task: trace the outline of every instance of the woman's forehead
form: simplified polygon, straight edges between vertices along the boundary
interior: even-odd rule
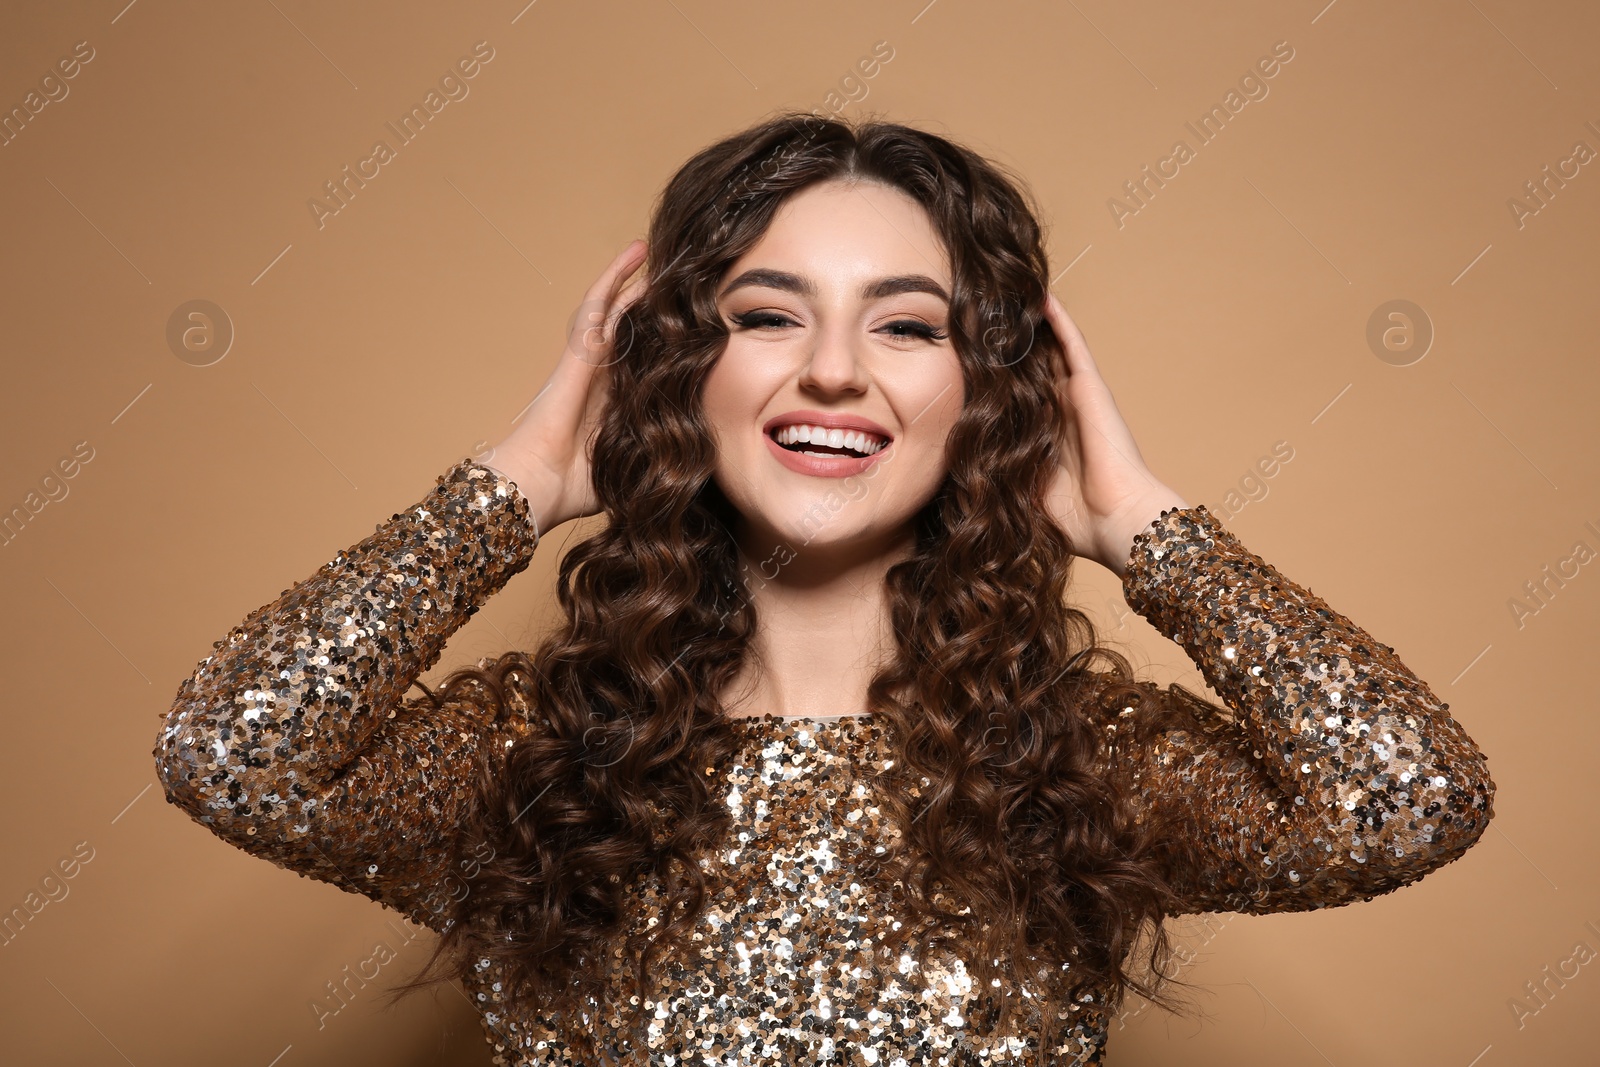
[[[787,199],[760,238],[728,268],[723,277],[731,281],[756,268],[780,271],[809,282],[856,290],[865,284],[892,277],[928,277],[947,295],[953,285],[947,250],[928,213],[906,193],[877,183],[826,183],[806,188]],[[804,296],[803,288],[778,285]]]

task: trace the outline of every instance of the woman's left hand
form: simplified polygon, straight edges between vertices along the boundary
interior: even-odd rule
[[[1190,506],[1150,472],[1088,348],[1083,335],[1054,294],[1047,294],[1046,316],[1063,347],[1067,366],[1060,385],[1067,422],[1061,462],[1046,497],[1053,518],[1071,541],[1078,554],[1103,565],[1122,578],[1135,536],[1168,508]]]

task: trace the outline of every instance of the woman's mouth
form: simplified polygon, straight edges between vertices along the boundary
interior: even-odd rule
[[[865,431],[832,429],[808,424],[794,424],[775,428],[771,436],[782,447],[798,453],[825,456],[870,456],[882,450],[889,443],[888,439]]]
[[[770,450],[782,465],[799,473],[824,477],[845,477],[862,472],[873,464],[893,442],[889,439],[866,431],[833,429],[802,423],[779,426],[765,435]]]

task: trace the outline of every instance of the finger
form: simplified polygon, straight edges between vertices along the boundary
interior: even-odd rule
[[[648,281],[648,273],[642,270],[647,260],[647,246],[637,241],[630,244],[608,270],[609,282],[600,304],[585,304],[583,317],[586,325],[580,341],[584,350],[584,361],[597,366],[607,366],[626,354],[612,352],[617,321],[643,291]]]
[[[608,367],[627,357],[629,351],[617,349],[618,323],[622,316],[639,298],[646,286],[647,280],[642,274],[616,296],[606,314],[603,324],[595,328],[592,339],[595,343],[595,348],[591,361],[599,366]]]
[[[613,264],[614,270],[605,297],[604,318],[609,330],[610,325],[631,300],[630,294],[634,293],[645,279],[646,275],[643,269],[647,259],[647,246],[636,238]]]
[[[634,239],[618,253],[584,294],[583,300],[573,321],[572,332],[578,334],[578,345],[572,352],[581,359],[597,346],[590,333],[600,326],[602,335],[618,291],[627,278],[641,266],[645,259],[646,245],[641,239]]]
[[[627,309],[638,300],[646,288],[648,280],[646,276],[642,274],[636,277],[614,298],[612,306],[607,318],[606,333],[608,338],[613,337],[616,322]]]
[[[1053,293],[1046,292],[1045,313],[1058,339],[1064,373],[1059,382],[1060,392],[1069,421],[1077,421],[1080,405],[1087,403],[1093,406],[1099,382],[1098,370],[1091,359],[1086,359],[1087,347],[1081,332]],[[1091,418],[1094,412],[1087,413]]]
[[[616,276],[609,298],[619,312],[635,299],[648,280],[648,273],[645,269],[647,258],[647,247],[641,243],[633,256],[626,260],[623,267]]]
[[[645,259],[645,241],[636,238],[619,251],[607,267],[585,293],[585,303],[609,303],[623,279],[632,274]]]
[[[573,430],[578,423],[596,370],[604,361],[604,336],[607,332],[604,315],[622,281],[634,273],[645,260],[646,244],[636,238],[621,250],[589,288],[572,322],[562,355],[575,358],[559,358],[549,378],[529,408],[551,408],[560,414],[563,429]],[[548,409],[541,417],[553,417]]]
[[[1069,366],[1069,389],[1079,397],[1079,404],[1068,403],[1072,407],[1084,407],[1084,417],[1100,440],[1085,440],[1085,447],[1091,449],[1103,442],[1124,462],[1137,462],[1138,449],[1112,394],[1100,373],[1081,331],[1058,299],[1052,293],[1047,295],[1047,313],[1062,339]]]
[[[1085,374],[1099,378],[1098,368],[1081,331],[1064,306],[1053,293],[1048,293],[1046,304],[1047,315],[1062,340],[1067,359],[1069,374]]]
[[[1067,391],[1078,399],[1078,403],[1093,408],[1091,415],[1099,422],[1122,422],[1119,409],[1108,385],[1101,374],[1082,333],[1059,300],[1050,293],[1047,303],[1050,319],[1062,338],[1068,364]]]
[[[619,301],[619,293],[627,280],[645,263],[647,247],[642,240],[634,239],[618,254],[587,291],[569,326],[566,352],[575,358],[570,361],[563,360],[557,371],[580,378],[582,384],[564,386],[568,388],[587,388],[588,379],[594,369],[614,361],[609,348],[616,318],[626,303]],[[581,367],[565,368],[568,362],[585,365]]]

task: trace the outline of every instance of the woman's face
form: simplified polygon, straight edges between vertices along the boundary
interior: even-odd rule
[[[716,481],[758,539],[795,548],[895,540],[913,515],[935,494],[945,475],[944,444],[962,408],[964,387],[959,359],[948,337],[951,273],[948,256],[925,211],[905,193],[880,184],[831,181],[807,188],[785,200],[762,238],[726,272],[716,302],[730,336],[703,389],[703,409],[716,437]]]

